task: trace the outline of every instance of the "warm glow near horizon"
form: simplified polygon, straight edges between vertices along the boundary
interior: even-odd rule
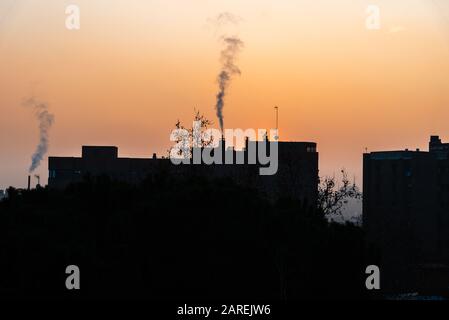
[[[188,0],[166,1],[123,0],[27,1],[1,0],[0,10],[0,190],[10,185],[24,186],[31,156],[38,141],[37,125],[31,110],[21,105],[22,100],[32,95],[48,103],[56,121],[50,131],[50,155],[79,156],[83,145],[117,145],[121,156],[149,157],[154,151],[163,156],[170,146],[169,135],[177,118],[186,123],[191,123],[195,107],[217,124],[214,108],[221,47],[216,32],[208,22],[222,12],[231,12],[243,19],[232,31],[246,43],[238,61],[242,74],[232,81],[224,111],[226,128],[274,128],[274,105],[280,106],[280,140],[317,141],[320,154],[320,173],[330,175],[344,167],[361,182],[362,154],[367,147],[369,151],[410,148],[426,149],[430,134],[437,134],[449,142],[449,80],[449,5],[442,1],[406,0],[390,1],[382,0],[312,0],[294,1]],[[65,28],[65,7],[73,2],[81,7],[81,30],[70,31]],[[381,30],[365,29],[367,4],[377,4],[381,9]],[[36,172],[47,178],[47,161]]]

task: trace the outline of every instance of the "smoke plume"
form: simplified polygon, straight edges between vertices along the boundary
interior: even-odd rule
[[[214,31],[214,36],[221,35],[222,35],[226,32],[230,32],[231,29],[235,29],[243,20],[240,16],[235,15],[229,12],[223,12],[212,18],[208,19],[207,23],[207,27],[212,30]]]
[[[34,171],[40,164],[44,156],[47,152],[49,143],[49,131],[54,121],[54,115],[48,112],[48,105],[44,102],[37,101],[35,98],[30,98],[23,103],[24,106],[31,107],[35,110],[35,116],[39,123],[39,142],[37,146],[35,151],[32,156],[32,161],[29,170],[30,173]]]
[[[224,37],[223,40],[225,47],[226,48],[222,50],[221,55],[222,68],[218,76],[218,80],[219,90],[216,96],[216,113],[219,120],[220,128],[223,133],[224,119],[223,115],[224,101],[224,97],[225,99],[227,89],[233,76],[237,74],[240,75],[241,71],[235,63],[237,55],[242,48],[244,44],[242,40],[237,37]]]

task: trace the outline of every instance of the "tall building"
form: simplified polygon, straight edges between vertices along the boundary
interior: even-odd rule
[[[113,179],[134,183],[138,183],[144,179],[153,177],[159,173],[163,172],[174,177],[196,174],[206,177],[228,177],[240,184],[256,187],[270,198],[274,199],[285,196],[296,198],[309,205],[315,205],[317,200],[318,174],[318,153],[316,149],[316,143],[306,142],[278,142],[278,169],[276,174],[263,176],[259,174],[259,168],[266,166],[256,161],[251,161],[248,150],[257,150],[263,145],[254,141],[247,141],[244,150],[236,151],[231,148],[225,149],[223,140],[218,147],[210,150],[214,153],[221,151],[222,160],[223,164],[205,165],[201,159],[201,164],[175,165],[167,158],[159,158],[155,155],[151,158],[122,158],[118,156],[118,148],[113,146],[82,146],[82,157],[49,157],[49,173],[48,186],[54,188],[63,188],[72,183],[81,181],[87,175],[97,176],[106,175]],[[242,164],[224,164],[226,154],[231,154],[234,159],[244,159]],[[266,154],[270,155],[269,148]],[[271,144],[265,144],[266,148]]]
[[[429,151],[412,150],[374,152],[363,154],[363,226],[366,232],[368,243],[377,247],[380,251],[381,263],[382,285],[385,291],[401,291],[435,289],[441,287],[449,288],[449,143],[443,144],[438,136],[432,136],[429,145]]]

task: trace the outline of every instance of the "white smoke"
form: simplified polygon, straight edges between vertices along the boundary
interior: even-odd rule
[[[216,103],[215,107],[217,116],[219,120],[220,128],[223,133],[224,121],[223,111],[225,103],[225,97],[230,83],[234,75],[239,75],[242,73],[236,64],[237,55],[244,46],[243,41],[236,36],[226,36],[226,27],[236,27],[243,19],[229,12],[224,12],[219,14],[214,18],[208,20],[209,24],[215,31],[215,33],[221,33],[219,38],[225,47],[221,52],[220,59],[222,66],[217,79],[219,89],[216,95]]]
[[[238,53],[244,45],[243,41],[236,37],[224,37],[223,40],[226,47],[221,53],[222,68],[218,76],[219,91],[216,96],[216,113],[219,120],[220,126],[221,131],[223,132],[224,122],[223,112],[224,104],[224,99],[226,95],[226,91],[233,76],[237,74],[240,75],[241,71],[235,63],[236,57]]]
[[[39,166],[43,158],[48,151],[49,141],[49,131],[54,121],[54,115],[48,112],[48,105],[44,102],[38,101],[33,97],[25,101],[22,105],[33,108],[35,112],[35,116],[39,123],[39,142],[37,146],[35,151],[32,156],[32,161],[29,170],[30,174]]]

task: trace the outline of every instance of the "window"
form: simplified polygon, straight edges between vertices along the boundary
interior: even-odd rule
[[[316,148],[314,147],[307,147],[306,150],[306,152],[316,152]]]

